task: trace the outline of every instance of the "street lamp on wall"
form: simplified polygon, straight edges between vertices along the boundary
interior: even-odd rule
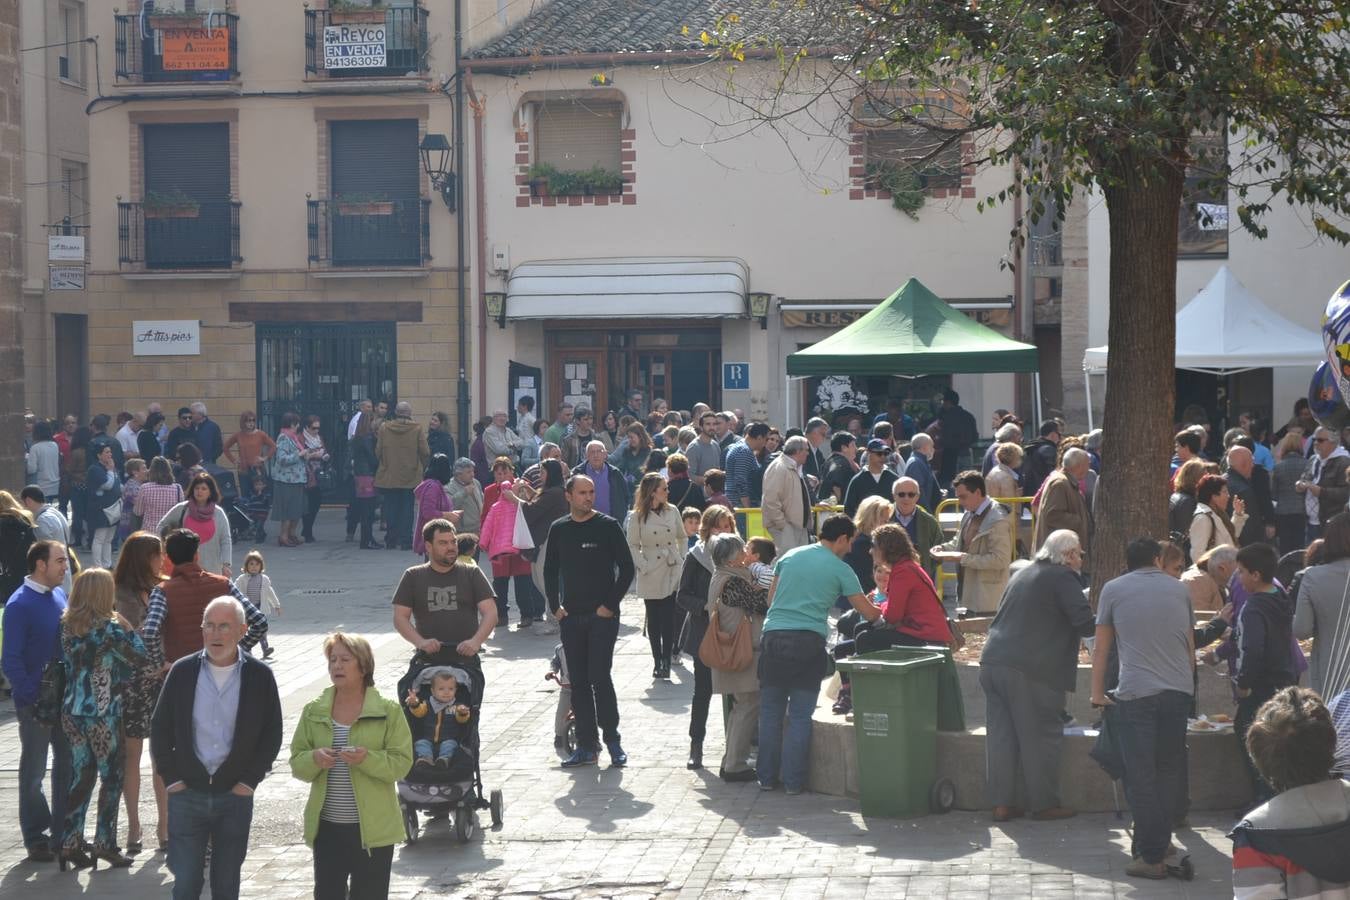
[[[487,316],[496,321],[500,329],[505,329],[505,306],[506,294],[498,292],[485,292],[484,297],[484,303]]]
[[[451,144],[444,134],[429,133],[422,139],[419,148],[425,174],[429,177],[432,187],[439,192],[448,210],[453,213],[456,208],[456,177],[451,167]]]
[[[759,320],[762,330],[767,329],[767,320],[771,303],[772,295],[768,293],[750,293],[748,297],[750,317]]]

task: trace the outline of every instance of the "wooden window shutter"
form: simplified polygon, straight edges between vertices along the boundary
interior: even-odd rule
[[[535,139],[535,163],[553,166],[560,171],[585,171],[597,165],[612,172],[620,172],[620,133],[622,121],[622,104],[617,102],[586,102],[565,100],[540,103],[536,108]]]

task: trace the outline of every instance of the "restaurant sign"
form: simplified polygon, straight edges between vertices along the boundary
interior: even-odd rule
[[[229,27],[197,27],[169,28],[160,30],[162,68],[166,71],[220,71],[229,69]]]
[[[870,310],[821,310],[801,311],[783,310],[782,315],[782,323],[784,327],[794,328],[805,327],[839,328],[849,325],[866,314]]]

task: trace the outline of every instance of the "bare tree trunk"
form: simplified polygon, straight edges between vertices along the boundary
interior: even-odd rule
[[[1111,167],[1119,169],[1119,185],[1103,190],[1110,215],[1109,349],[1102,452],[1102,479],[1098,491],[1092,566],[1094,602],[1102,584],[1124,571],[1126,544],[1141,536],[1166,537],[1169,462],[1174,438],[1175,370],[1176,258],[1179,208],[1183,181],[1180,168],[1148,179],[1146,166],[1124,158]]]
[[[21,330],[23,237],[22,233],[23,151],[20,123],[21,70],[18,2],[0,2],[0,486],[16,493],[24,484],[22,425],[24,396],[22,335]]]

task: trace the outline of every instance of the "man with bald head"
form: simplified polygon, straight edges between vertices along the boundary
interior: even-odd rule
[[[920,486],[914,478],[903,476],[893,484],[894,522],[906,530],[915,549],[920,554],[920,563],[931,577],[935,577],[937,568],[931,555],[931,549],[946,540],[938,520],[919,504]]]
[[[560,623],[561,639],[571,682],[572,703],[576,726],[576,751],[561,765],[568,768],[597,764],[601,729],[613,766],[622,768],[627,762],[618,731],[619,716],[612,676],[613,653],[618,634],[620,603],[634,578],[635,568],[623,529],[617,520],[595,510],[596,483],[585,474],[573,474],[564,485],[570,513],[551,524],[545,545],[543,574],[548,607]]]
[[[211,849],[210,877],[212,898],[239,898],[240,870],[246,855],[256,788],[270,770],[282,744],[282,709],[272,669],[239,648],[248,631],[244,606],[233,595],[215,597],[204,608],[200,622],[202,649],[178,660],[168,674],[152,722],[151,753],[168,791],[168,866],[174,877],[173,900],[194,900],[202,894],[207,851]]]
[[[1242,435],[1229,449],[1227,455],[1227,476],[1230,496],[1244,500],[1248,518],[1237,538],[1239,546],[1263,542],[1274,542],[1276,535],[1276,521],[1269,474],[1262,466],[1256,466],[1250,438]]]
[[[608,462],[609,448],[597,438],[584,445],[584,457],[571,471],[573,475],[584,475],[594,483],[594,508],[622,523],[630,506],[627,483],[619,469]]]
[[[1061,529],[1072,530],[1078,539],[1080,548],[1086,550],[1089,545],[1090,516],[1087,504],[1084,483],[1091,464],[1090,456],[1080,448],[1074,447],[1065,451],[1061,466],[1043,481],[1033,536],[1033,545],[1039,548],[1050,534]]]
[[[911,441],[911,454],[904,468],[903,474],[913,479],[920,485],[920,505],[930,513],[934,513],[938,504],[942,499],[942,491],[931,467],[931,460],[935,453],[934,441],[928,434],[921,432],[914,435]]]

